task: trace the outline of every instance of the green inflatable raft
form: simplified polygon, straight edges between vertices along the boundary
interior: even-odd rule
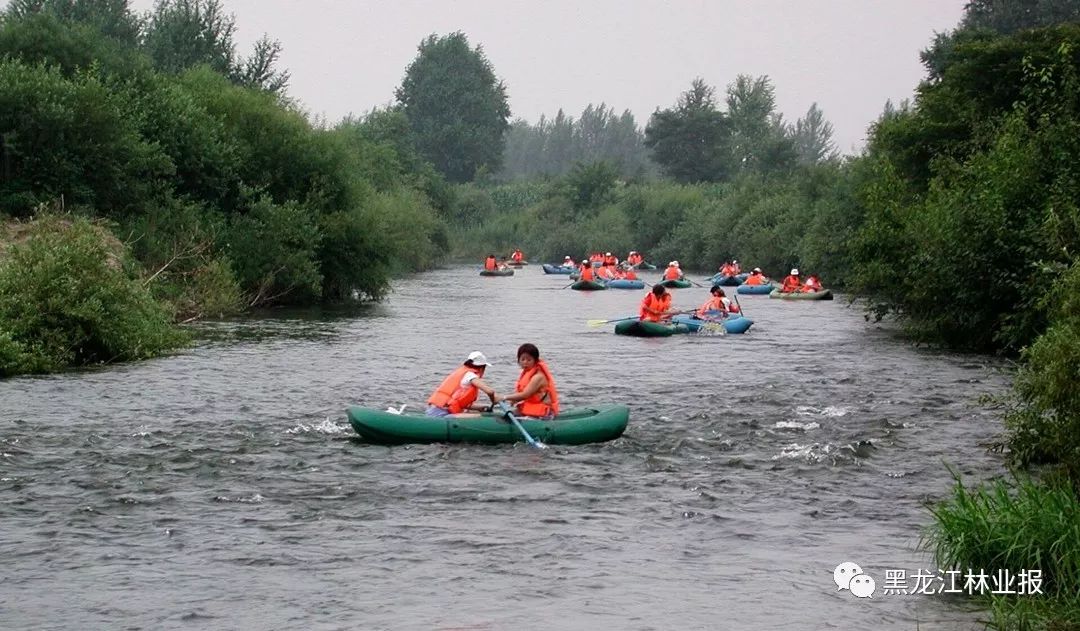
[[[431,417],[416,413],[399,414],[363,407],[349,407],[347,416],[354,430],[367,442],[384,445],[419,443],[473,443],[492,444],[524,442],[524,438],[511,422],[499,413],[487,413],[474,417]],[[628,408],[619,404],[566,410],[552,420],[543,420],[520,416],[516,417],[534,439],[552,445],[573,445],[608,441],[619,437],[625,430],[629,416]]]
[[[692,287],[692,283],[688,280],[683,279],[681,280],[664,280],[659,283],[665,287],[670,288],[688,288]]]
[[[583,281],[579,280],[571,285],[570,289],[582,291],[588,291],[603,290],[607,288],[605,283],[597,281]]]
[[[667,337],[676,334],[689,333],[689,328],[684,324],[672,324],[635,320],[627,320],[616,324],[614,332],[618,335],[622,335],[638,337]]]
[[[506,276],[514,276],[514,269],[508,269],[502,270],[480,270],[480,276],[491,276],[495,277]]]
[[[773,299],[798,300],[833,300],[833,295],[831,290],[826,289],[814,292],[793,292],[783,293],[777,289],[770,292],[769,297]]]

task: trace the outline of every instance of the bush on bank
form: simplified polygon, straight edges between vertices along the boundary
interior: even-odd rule
[[[171,323],[171,313],[157,303],[143,284],[125,247],[101,227],[82,217],[49,215],[32,222],[7,223],[0,251],[0,378],[17,374],[57,371],[66,367],[153,357],[184,344],[188,337]]]

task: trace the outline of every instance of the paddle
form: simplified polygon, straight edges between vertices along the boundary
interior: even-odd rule
[[[533,447],[542,450],[548,448],[545,444],[534,439],[531,436],[525,429],[514,415],[504,400],[498,404],[505,415],[515,426],[521,433],[528,443]]]
[[[747,317],[742,308],[738,298],[738,291],[732,293],[732,294],[739,309],[739,316]]]
[[[592,319],[587,321],[587,326],[595,328],[606,324],[630,320],[638,319],[639,316],[635,316],[625,317],[617,319],[606,320],[602,320]]]

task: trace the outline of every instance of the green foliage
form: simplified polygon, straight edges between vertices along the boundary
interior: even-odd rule
[[[0,60],[0,212],[23,216],[37,205],[63,195],[67,203],[93,206],[107,213],[127,210],[133,202],[150,195],[152,180],[171,175],[172,165],[158,147],[140,137],[133,121],[123,115],[122,99],[100,81],[87,75],[66,78],[58,70],[11,61]]]
[[[436,169],[452,182],[472,181],[482,169],[495,173],[500,168],[503,154],[503,136],[507,128],[510,112],[504,85],[496,79],[493,69],[480,47],[472,49],[464,33],[458,32],[442,37],[431,35],[420,44],[417,56],[407,69],[401,85],[396,91],[396,97],[410,123],[418,150]]]
[[[155,356],[182,344],[186,337],[170,325],[170,313],[157,304],[139,280],[130,272],[125,250],[109,233],[85,219],[59,216],[45,216],[30,224],[10,224],[7,229],[7,248],[0,253],[0,377],[26,372],[42,372],[91,363],[121,361]]]
[[[319,243],[319,231],[310,214],[296,202],[277,204],[264,196],[253,203],[249,212],[233,219],[229,228],[228,252],[241,287],[250,294],[249,305],[256,306],[283,300],[288,296],[290,302],[312,300],[321,294],[321,276],[316,254]]]
[[[937,565],[944,569],[984,569],[991,574],[1008,569],[1014,578],[1020,570],[1040,569],[1042,573],[1041,590],[1045,597],[990,595],[994,627],[1001,629],[1072,629],[1080,615],[1080,596],[1075,588],[1080,582],[1080,501],[1070,485],[1052,479],[1040,484],[1024,478],[1017,478],[1011,483],[999,480],[989,485],[969,490],[957,479],[952,498],[931,508],[935,522],[923,542],[934,551]]]
[[[1045,297],[1044,302],[1049,309],[1053,325],[1024,352],[1026,363],[1019,372],[1015,386],[1020,402],[1006,420],[1010,430],[1009,443],[1012,457],[1020,464],[1060,463],[1080,490],[1080,382],[1076,379],[1080,372],[1080,263],[1074,263],[1071,268]]]
[[[132,48],[139,42],[142,26],[142,19],[131,11],[129,0],[12,0],[3,14],[4,22],[13,23],[23,20],[31,21],[38,15],[71,23],[79,24]]]
[[[237,57],[233,38],[236,30],[235,17],[226,13],[220,0],[158,0],[148,22],[144,38],[144,49],[154,61],[156,67],[167,73],[178,73],[203,65],[224,76],[228,77],[236,84],[275,93],[283,93],[289,78],[288,73],[274,68],[281,51],[281,44],[264,36],[256,43],[252,54],[247,60]]]
[[[589,164],[576,164],[564,180],[566,188],[565,193],[575,211],[580,212],[598,208],[611,200],[615,189],[618,183],[618,170],[613,164],[601,161]]]

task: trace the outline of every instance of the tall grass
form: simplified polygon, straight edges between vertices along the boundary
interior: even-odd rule
[[[993,627],[1000,629],[1080,630],[1080,501],[1067,480],[1052,476],[1041,482],[1018,476],[1011,481],[1000,480],[968,490],[957,477],[952,497],[930,508],[936,520],[924,537],[923,545],[933,551],[936,562],[941,569],[985,569],[990,575],[1002,569],[1016,573],[1023,569],[1041,569],[1043,596],[1019,595],[989,595]]]

